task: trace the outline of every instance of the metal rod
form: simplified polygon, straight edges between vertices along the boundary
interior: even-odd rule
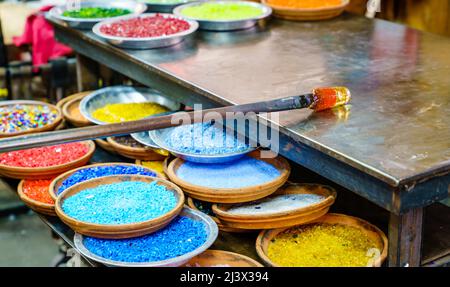
[[[214,112],[220,114],[224,119],[227,113],[246,113],[253,112],[256,114],[266,112],[272,112],[304,108],[314,108],[315,105],[319,106],[316,93],[314,93],[261,102],[224,107],[184,113],[192,120],[190,122],[182,121],[172,121],[177,113],[169,115],[157,116],[140,120],[118,123],[77,128],[58,131],[47,132],[18,136],[4,139],[0,139],[0,152],[5,152],[24,149],[70,142],[86,140],[133,133],[171,127],[186,124],[202,122],[204,113]],[[335,101],[339,106],[343,102]],[[197,116],[200,112],[201,116]]]

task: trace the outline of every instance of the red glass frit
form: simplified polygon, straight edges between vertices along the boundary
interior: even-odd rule
[[[333,108],[334,107],[346,104],[350,101],[351,95],[350,91],[345,87],[325,87],[323,88],[317,88],[313,90],[314,99],[314,103],[311,108],[316,111],[320,111]]]
[[[128,19],[102,25],[99,30],[105,34],[118,37],[135,38],[145,38],[167,36],[185,31],[189,29],[190,25],[187,21],[173,17],[157,14],[153,16],[145,16]]]
[[[80,158],[86,154],[89,150],[88,146],[82,143],[75,142],[77,143],[69,143],[22,150],[0,153],[0,164],[18,167],[48,167],[68,163]]]

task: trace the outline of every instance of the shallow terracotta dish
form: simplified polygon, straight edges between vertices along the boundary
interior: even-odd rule
[[[73,99],[79,97],[83,97],[87,95],[93,91],[84,91],[86,92],[81,92],[73,94],[63,98],[59,101],[56,104],[56,106],[60,108],[62,110],[64,104]]]
[[[66,97],[65,97],[60,100],[56,103],[56,106],[62,110],[62,106],[75,95],[71,95]]]
[[[111,153],[115,154],[116,152],[116,150],[104,139],[94,139],[95,143],[103,149]]]
[[[262,0],[261,2],[266,5],[272,8],[274,17],[288,20],[301,21],[313,21],[324,20],[334,18],[342,14],[350,2],[349,0],[342,0],[340,5],[328,7],[318,8],[296,8],[286,7],[269,4],[267,0]]]
[[[283,211],[270,210],[263,212],[264,208],[257,204],[259,201],[248,203],[258,209],[258,212],[252,214],[248,212],[243,214],[228,212],[233,207],[246,206],[246,203],[234,205],[226,204],[213,204],[212,210],[223,225],[230,227],[245,229],[267,229],[287,227],[298,225],[313,221],[326,214],[336,198],[336,193],[334,189],[330,187],[317,184],[287,184],[281,188],[267,198],[260,199],[265,202],[270,198],[276,196],[298,194],[310,194],[322,196],[324,198],[319,202],[302,207],[287,209]],[[285,202],[292,202],[290,199]]]
[[[238,203],[256,200],[270,195],[283,185],[287,180],[291,171],[289,163],[283,158],[279,156],[274,158],[260,158],[260,151],[253,151],[247,155],[264,161],[272,165],[281,173],[277,178],[269,182],[259,185],[240,188],[213,188],[196,185],[194,185],[181,179],[177,175],[177,170],[184,162],[184,160],[177,158],[170,163],[167,170],[167,174],[170,180],[181,187],[190,197],[208,202],[219,203]]]
[[[162,166],[159,166],[156,168],[151,167],[144,165],[144,162],[148,162],[149,161],[136,160],[135,163],[137,165],[143,166],[152,169],[154,169],[161,174],[162,178],[167,179],[168,179],[166,175],[165,171],[167,168],[168,163],[169,159],[170,156],[167,157],[163,160],[165,161],[157,161],[155,162],[161,163]]]
[[[240,254],[232,252],[221,250],[207,250],[202,253],[191,259],[189,262],[181,267],[263,267],[263,265],[247,256]]]
[[[163,169],[166,176],[167,176],[168,172],[168,167],[171,161],[174,159],[172,155],[168,154],[170,155],[164,160],[163,165]]]
[[[0,107],[15,105],[19,104],[20,105],[46,106],[53,110],[57,112],[56,118],[52,121],[41,127],[36,128],[32,128],[22,131],[17,132],[9,133],[0,132],[0,138],[9,137],[34,133],[49,131],[51,131],[58,127],[63,119],[61,109],[54,105],[43,102],[38,101],[24,100],[15,100],[11,101],[0,101]]]
[[[153,149],[149,147],[134,147],[127,145],[121,143],[117,141],[115,137],[108,137],[106,140],[111,147],[119,154],[125,157],[133,159],[137,159],[153,161],[163,160],[167,157],[157,152]]]
[[[66,128],[66,124],[67,124],[65,119],[64,119],[58,124],[60,125],[56,126],[54,130],[56,131],[58,130],[62,130]]]
[[[52,181],[49,187],[49,193],[52,198],[56,201],[57,197],[58,197],[57,192],[64,181],[74,173],[80,170],[86,169],[98,166],[134,166],[134,164],[118,162],[114,163],[104,163],[88,165],[73,169],[61,174]],[[165,179],[165,177],[160,173],[144,166],[139,166],[141,167],[155,173],[156,177]]]
[[[355,227],[361,229],[366,235],[374,240],[380,248],[380,256],[372,262],[372,267],[380,267],[386,258],[387,257],[388,243],[386,235],[377,227],[362,219],[341,214],[330,213],[314,221],[314,223],[321,223],[340,224]],[[259,257],[263,260],[266,265],[274,267],[282,267],[271,261],[267,254],[267,248],[272,239],[282,232],[290,228],[281,228],[277,229],[263,230],[258,236],[256,242],[256,250]]]
[[[213,215],[207,214],[201,210],[196,206],[194,202],[196,200],[189,197],[188,196],[186,202],[189,207],[200,212],[202,212],[204,213],[213,219],[216,223],[219,229],[220,230],[225,232],[236,233],[249,232],[249,230],[236,228],[230,227],[223,224],[222,223],[218,218]]]
[[[180,213],[183,208],[184,202],[184,195],[181,189],[174,184],[166,180],[154,177],[134,175],[116,175],[97,178],[79,183],[67,189],[62,193],[58,197],[55,204],[56,213],[62,221],[79,234],[100,238],[116,239],[125,238],[131,238],[141,236],[152,233],[164,227],[168,224]],[[158,184],[163,185],[175,195],[177,199],[177,204],[172,210],[165,214],[156,218],[146,221],[127,224],[120,224],[116,225],[108,224],[99,224],[81,221],[69,216],[64,212],[62,207],[65,200],[70,197],[86,189],[94,188],[100,185],[119,183],[125,181],[137,181],[150,183],[157,180]]]
[[[62,112],[64,116],[73,126],[78,127],[82,127],[92,125],[91,122],[86,119],[81,113],[79,107],[79,105],[81,101],[86,95],[90,94],[90,92],[85,92],[78,94],[78,96],[74,98],[73,98],[65,103],[62,108]]]
[[[11,166],[0,164],[0,175],[11,178],[20,179],[41,179],[50,178],[58,175],[72,169],[77,168],[84,165],[89,161],[93,154],[95,150],[95,145],[93,141],[85,141],[84,144],[88,146],[88,152],[81,157],[75,160],[63,164],[46,167],[23,167]]]
[[[39,213],[51,216],[56,216],[55,207],[55,205],[53,204],[46,203],[35,200],[29,197],[23,192],[23,188],[24,180],[20,180],[17,190],[20,199],[30,208],[36,212]]]

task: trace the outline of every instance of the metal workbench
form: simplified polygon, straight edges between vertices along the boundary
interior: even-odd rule
[[[99,63],[136,81],[159,90],[187,105],[202,103],[206,107],[245,103],[299,94],[320,86],[343,85],[351,89],[353,98],[349,107],[313,114],[307,111],[282,112],[280,118],[280,151],[282,155],[356,193],[390,212],[389,233],[389,265],[394,266],[416,266],[420,265],[422,233],[423,207],[448,197],[450,178],[450,56],[450,39],[425,33],[403,26],[380,20],[370,20],[349,14],[331,21],[305,23],[271,20],[252,29],[235,32],[200,32],[178,45],[162,49],[136,51],[119,49],[107,44],[88,31],[74,30],[52,19],[57,39],[73,48],[78,54],[78,87],[85,90],[97,87],[98,80],[92,81],[92,77],[98,70]]]

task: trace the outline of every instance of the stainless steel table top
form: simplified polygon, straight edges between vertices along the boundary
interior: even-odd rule
[[[352,100],[350,109],[312,114],[307,111],[293,111],[282,113],[280,124],[282,131],[294,139],[348,164],[393,186],[448,172],[450,171],[450,39],[425,33],[399,25],[379,20],[373,21],[350,15],[346,15],[335,20],[313,23],[303,23],[272,20],[267,26],[261,25],[253,29],[236,32],[199,32],[194,38],[169,48],[140,51],[125,50],[109,47],[114,53],[155,71],[160,75],[186,87],[205,97],[222,104],[238,104],[294,95],[310,91],[314,87],[334,85],[345,85],[352,91]],[[103,46],[108,45],[91,33],[66,28],[84,40]]]

